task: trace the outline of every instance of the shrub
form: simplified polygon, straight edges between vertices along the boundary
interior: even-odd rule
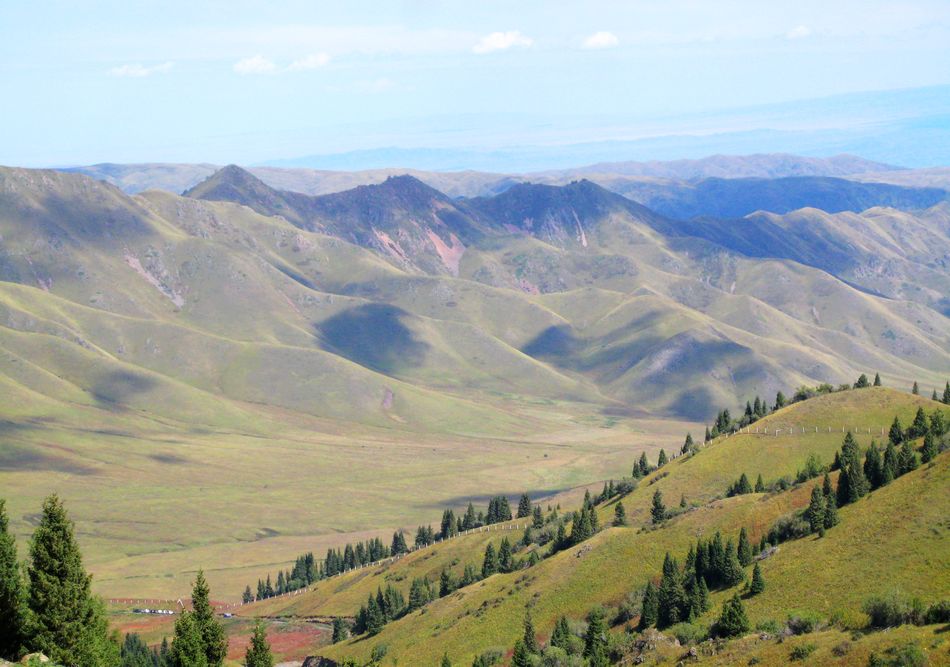
[[[873,653],[869,656],[868,667],[925,667],[927,664],[927,658],[916,643],[909,643],[899,647],[893,647],[885,651],[883,656]]]
[[[636,592],[631,592],[626,595],[624,599],[620,604],[616,619],[616,624],[620,624],[628,622],[640,615],[641,609],[641,604],[642,596]]]
[[[790,654],[790,659],[794,661],[798,660],[802,661],[809,657],[818,647],[812,643],[804,643],[806,644],[801,644],[793,648]]]
[[[789,615],[786,626],[791,633],[795,635],[800,635],[813,632],[821,628],[822,624],[821,619],[816,615],[808,613],[796,613]]]
[[[850,652],[852,646],[850,642],[846,641],[843,641],[836,645],[832,649],[832,654],[837,657],[842,657]]]
[[[773,619],[767,619],[757,624],[756,631],[772,635],[776,635],[783,631],[783,626]]]
[[[916,598],[909,601],[894,593],[884,595],[874,596],[866,600],[862,608],[869,618],[869,625],[874,628],[880,628],[895,627],[907,623],[923,624],[926,613],[921,602]]]
[[[811,531],[810,525],[804,518],[801,512],[794,512],[780,517],[770,528],[767,535],[767,542],[772,545],[776,545],[793,539],[797,539],[809,535]]]
[[[676,624],[668,628],[666,632],[673,635],[684,646],[699,644],[708,638],[708,632],[706,627],[693,623],[684,622]]]
[[[927,610],[925,617],[925,622],[928,624],[945,623],[950,623],[950,600],[942,600],[931,605]]]

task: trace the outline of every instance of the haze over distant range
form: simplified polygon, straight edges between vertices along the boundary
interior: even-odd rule
[[[150,7],[61,5],[52,13],[35,4],[7,3],[0,8],[0,86],[14,103],[0,112],[0,164],[40,167],[116,162],[203,162],[341,169],[396,167],[433,170],[538,171],[606,161],[696,158],[708,155],[784,152],[824,157],[846,152],[907,168],[950,164],[950,4],[934,1],[888,2],[773,3],[767,12],[741,1],[698,3],[678,0],[666,3],[519,3],[517,8],[488,1],[476,11],[457,3],[399,3],[395,8],[356,2],[333,8],[289,1],[276,8],[244,2],[239,13],[176,2]]]

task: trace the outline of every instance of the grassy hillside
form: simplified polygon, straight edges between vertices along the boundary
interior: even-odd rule
[[[549,234],[508,233],[466,241],[463,256],[450,255],[429,236],[415,237],[431,260],[458,259],[458,276],[404,264],[388,253],[334,236],[330,227],[311,232],[236,203],[200,200],[154,191],[135,197],[77,174],[2,168],[0,179],[0,383],[7,399],[1,407],[0,478],[18,536],[26,536],[43,494],[56,489],[73,510],[98,589],[110,595],[180,595],[196,567],[205,566],[219,595],[234,600],[247,582],[305,552],[436,520],[441,509],[498,494],[548,494],[619,474],[642,451],[670,450],[718,409],[804,383],[852,381],[861,372],[880,370],[888,386],[921,381],[925,393],[950,373],[946,318],[922,306],[868,296],[815,269],[788,262],[743,259],[705,241],[667,238],[650,224],[652,214],[588,183],[568,188],[518,188],[511,211],[537,217]],[[474,214],[415,181],[394,178],[389,184],[321,201],[319,214],[381,228],[463,235]],[[183,512],[195,518],[179,527]]]
[[[445,650],[455,662],[466,664],[488,647],[509,648],[520,634],[525,608],[529,606],[540,636],[548,636],[558,615],[581,619],[594,604],[618,605],[628,594],[658,576],[665,552],[681,559],[698,536],[708,537],[718,529],[733,539],[744,526],[755,543],[781,515],[806,506],[813,481],[783,492],[722,498],[726,486],[744,472],[753,477],[760,471],[769,480],[800,469],[812,453],[829,462],[841,442],[841,432],[772,436],[738,435],[714,441],[693,457],[677,459],[642,482],[636,490],[622,500],[632,527],[605,529],[590,540],[551,557],[526,570],[495,576],[432,603],[422,610],[389,624],[375,638],[359,638],[319,651],[330,657],[353,655],[366,659],[375,645],[386,644],[390,656],[434,664]],[[945,491],[950,477],[950,458],[947,454],[840,511],[841,523],[823,538],[809,537],[782,544],[776,554],[762,562],[767,591],[745,603],[753,625],[769,620],[783,621],[792,611],[842,619],[844,623],[862,624],[860,606],[869,595],[896,589],[932,602],[950,594],[947,515],[950,501]],[[884,388],[843,392],[795,404],[756,424],[771,429],[809,422],[825,428],[843,420],[890,421],[896,413],[906,421],[918,405],[950,412],[939,404]],[[354,573],[337,585],[320,584],[314,592],[302,594],[287,602],[271,601],[246,608],[250,613],[285,614],[333,613],[337,593],[349,602],[348,588],[358,582],[382,582],[396,574],[392,571]],[[654,491],[659,489],[670,504],[684,494],[696,507],[657,529],[648,529],[648,510]],[[433,549],[433,573],[442,566],[466,537],[452,545]],[[702,621],[714,620],[729,590],[712,594],[713,608]],[[416,574],[425,571],[420,552],[404,565]],[[613,502],[599,509],[603,522],[613,517]],[[368,584],[351,598],[356,602],[374,585]],[[833,633],[818,639],[828,652]],[[483,545],[466,542],[476,554]],[[772,654],[767,646],[756,647],[764,655]]]

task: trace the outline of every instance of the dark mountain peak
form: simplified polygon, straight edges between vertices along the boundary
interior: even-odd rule
[[[247,205],[251,199],[277,192],[246,170],[236,165],[232,164],[219,169],[203,181],[184,192],[183,196],[202,199],[221,201],[233,201]]]
[[[447,196],[413,176],[408,174],[388,176],[382,183],[367,185],[362,185],[350,190],[323,196],[328,198],[335,197],[357,198],[366,201],[373,201],[383,204],[394,204],[409,208],[428,205],[435,201],[452,203]]]

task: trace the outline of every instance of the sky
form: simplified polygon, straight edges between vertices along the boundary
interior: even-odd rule
[[[486,150],[518,146],[555,146],[594,141],[628,141],[660,136],[757,130],[816,131],[868,121],[860,106],[811,105],[799,101],[866,91],[892,91],[950,84],[950,3],[946,0],[770,0],[653,0],[561,2],[432,2],[421,0],[363,2],[139,1],[61,2],[0,0],[0,165],[59,166],[100,162],[178,162],[251,163],[392,146]],[[914,113],[898,103],[886,111],[875,104],[875,122]]]

